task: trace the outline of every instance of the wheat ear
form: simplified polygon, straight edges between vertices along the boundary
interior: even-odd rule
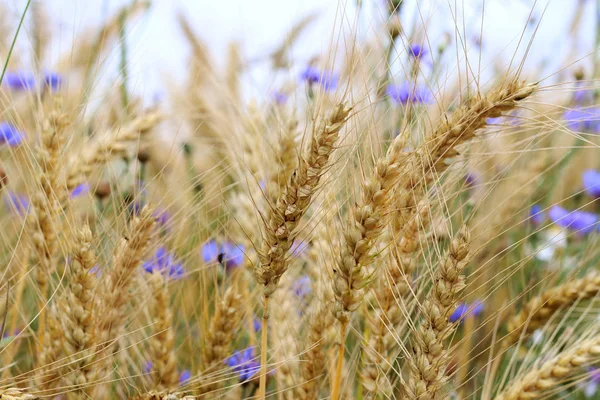
[[[95,365],[95,374],[100,377],[106,369],[106,365],[113,359],[105,356],[116,342],[117,333],[122,329],[126,320],[126,307],[131,298],[130,287],[134,279],[135,273],[142,261],[147,255],[153,232],[155,221],[150,206],[145,206],[131,224],[131,233],[127,239],[123,238],[117,248],[113,264],[99,288],[101,295],[96,309],[105,311],[95,315],[94,322],[96,329],[97,344],[96,355],[99,363]]]
[[[175,334],[173,328],[173,315],[169,304],[170,300],[167,282],[164,275],[159,272],[155,272],[150,277],[150,284],[152,291],[153,301],[151,314],[153,323],[152,328],[152,335],[149,345],[149,358],[152,363],[152,376],[154,387],[158,390],[172,389],[176,387],[178,383],[179,377],[175,352]]]
[[[351,313],[355,311],[361,303],[364,295],[364,289],[369,283],[370,273],[367,269],[374,262],[374,257],[371,253],[387,221],[388,210],[391,200],[392,189],[397,182],[401,172],[401,167],[407,156],[403,149],[405,143],[402,137],[398,136],[394,141],[385,156],[379,159],[371,176],[362,186],[361,198],[354,207],[351,220],[344,232],[344,239],[339,257],[333,270],[332,285],[335,297],[334,314],[340,323],[338,358],[332,389],[332,400],[338,400],[343,365],[344,345],[347,326],[349,322]]]
[[[49,276],[54,270],[58,245],[57,232],[60,232],[60,214],[62,210],[58,199],[64,189],[59,183],[60,157],[64,139],[64,130],[69,122],[67,116],[55,109],[43,122],[41,139],[41,144],[37,151],[36,160],[41,170],[38,178],[41,190],[37,191],[32,198],[33,211],[27,218],[28,223],[32,224],[32,239],[34,252],[38,263],[35,276],[39,292],[39,312],[38,343],[40,358],[37,366],[42,366],[53,364],[61,353],[62,341],[58,320],[58,314],[46,315],[46,306]],[[52,373],[45,368],[41,368],[44,375],[42,387],[46,389],[58,383],[56,375],[57,369]],[[53,319],[50,326],[46,327],[46,319]],[[52,341],[44,346],[46,339]]]
[[[70,279],[70,284],[65,296],[60,301],[63,318],[62,324],[65,337],[64,348],[64,355],[68,361],[61,383],[68,387],[77,388],[68,395],[76,399],[82,399],[89,398],[90,391],[88,386],[95,380],[94,366],[92,364],[94,350],[96,342],[93,321],[93,313],[99,310],[94,310],[95,298],[95,290],[98,278],[90,272],[96,264],[96,258],[91,247],[93,238],[89,227],[85,226],[78,234],[73,252],[73,260],[69,271]]]
[[[235,331],[242,321],[243,309],[242,298],[237,288],[233,286],[228,289],[219,303],[215,306],[215,313],[212,318],[204,347],[203,360],[204,368],[203,375],[208,376],[216,371],[222,363],[231,353],[232,344],[235,338]],[[199,389],[199,395],[213,393],[222,386],[223,382],[218,379],[213,382],[206,382],[201,385]]]
[[[296,228],[307,209],[316,190],[321,177],[326,171],[329,165],[329,158],[339,137],[339,133],[348,118],[350,109],[343,104],[339,104],[324,121],[313,133],[307,154],[298,160],[298,166],[290,178],[285,188],[267,217],[263,246],[259,254],[260,263],[254,266],[254,273],[257,283],[263,286],[263,320],[261,338],[261,365],[258,398],[264,399],[266,392],[267,337],[269,312],[269,299],[275,290],[279,280],[288,267],[286,258],[297,234]]]
[[[24,393],[21,389],[13,388],[4,389],[0,390],[0,400],[36,400],[40,398],[31,394]]]
[[[413,353],[409,356],[410,376],[405,388],[407,397],[413,399],[434,399],[447,380],[446,369],[449,359],[449,354],[445,347],[444,341],[450,336],[457,326],[449,321],[449,317],[454,311],[461,292],[465,288],[464,278],[461,274],[467,263],[467,257],[469,253],[469,234],[467,230],[462,230],[453,239],[448,252],[440,264],[433,281],[433,286],[420,311],[422,318],[416,329],[413,347]]]
[[[157,112],[150,112],[135,119],[124,126],[115,129],[105,134],[101,134],[85,146],[84,150],[79,154],[69,159],[67,166],[67,174],[66,178],[67,190],[71,191],[80,184],[84,182],[84,178],[88,176],[100,166],[108,162],[111,158],[124,152],[127,148],[128,144],[137,140],[142,135],[148,132],[161,121],[161,115]]]
[[[566,308],[581,300],[593,298],[600,293],[600,273],[596,271],[592,271],[582,278],[567,282],[563,284],[550,289],[533,298],[524,305],[520,312],[507,321],[508,334],[504,339],[503,346],[505,348],[525,338],[535,330],[544,326],[553,316],[558,310]]]
[[[596,361],[600,358],[600,335],[592,338],[585,340],[574,346],[563,351],[553,358],[545,362],[526,373],[522,378],[511,382],[510,388],[502,392],[495,397],[496,400],[518,400],[542,398],[543,393],[559,385],[579,368],[590,364]]]
[[[196,398],[193,396],[186,395],[176,392],[154,391],[150,391],[150,392],[142,394],[137,395],[130,398],[130,400],[192,400]]]

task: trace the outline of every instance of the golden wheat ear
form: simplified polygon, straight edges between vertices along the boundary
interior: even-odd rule
[[[567,348],[549,360],[545,361],[526,372],[520,379],[516,379],[510,382],[508,388],[500,393],[494,398],[500,400],[514,400],[540,398],[546,393],[566,382],[567,378],[573,375],[582,368],[600,360],[600,336],[595,336]]]

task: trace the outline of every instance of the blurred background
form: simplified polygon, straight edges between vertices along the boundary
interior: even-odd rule
[[[192,22],[195,32],[205,41],[216,61],[222,63],[228,44],[234,41],[240,45],[242,61],[249,67],[244,78],[244,96],[257,98],[268,95],[283,80],[291,76],[274,76],[264,67],[270,53],[280,44],[285,33],[299,20],[313,16],[307,28],[303,30],[293,48],[293,69],[281,73],[294,75],[314,57],[327,53],[329,46],[352,32],[365,41],[383,40],[375,35],[385,18],[385,0],[298,0],[294,1],[264,0],[245,1],[179,0],[153,0],[147,12],[129,24],[125,37],[128,53],[129,90],[148,101],[161,97],[172,83],[180,83],[186,70],[189,47],[182,35],[177,16],[181,12]],[[404,0],[402,22],[407,38],[424,42],[428,48],[448,47],[446,53],[462,59],[465,48],[471,59],[480,63],[483,76],[493,76],[494,67],[506,66],[512,59],[521,60],[533,39],[533,50],[527,57],[524,70],[555,79],[572,80],[569,69],[573,64],[591,71],[593,64],[591,57],[598,41],[596,24],[598,4],[593,0],[557,0],[551,1],[515,0]],[[61,33],[52,39],[52,54],[56,56],[69,50],[74,39],[85,33],[86,28],[98,25],[132,0],[47,0],[42,3],[49,15],[53,30]],[[109,84],[119,79],[119,50],[115,49],[108,59],[101,80]],[[18,22],[27,0],[3,0],[6,8]],[[32,45],[28,35],[22,35],[19,45],[27,47]],[[404,52],[400,43],[395,51]]]

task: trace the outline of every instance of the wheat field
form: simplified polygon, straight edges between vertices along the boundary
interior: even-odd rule
[[[216,62],[204,33],[182,12],[176,20],[190,54],[184,79],[153,105],[130,90],[129,66],[136,61],[124,44],[128,29],[153,8],[152,3],[136,0],[79,36],[60,57],[50,57],[50,41],[56,29],[43,2],[27,0],[16,20],[1,8],[0,143],[0,324],[0,399],[332,399],[600,399],[600,233],[600,118],[597,49],[566,61],[549,73],[524,71],[528,50],[548,46],[534,35],[544,16],[521,28],[529,34],[509,62],[486,65],[474,54],[486,44],[484,36],[466,37],[457,16],[456,29],[441,42],[429,37],[428,20],[407,16],[408,0],[382,0],[382,20],[369,20],[371,35],[357,35],[359,22],[347,19],[343,0],[328,50],[300,65],[291,51],[317,15],[301,16],[265,59],[271,74],[288,72],[289,79],[261,99],[249,98],[243,89],[252,63],[238,43],[230,43],[223,67]],[[580,25],[581,11],[570,22],[572,35],[585,34]],[[117,77],[108,87],[99,84],[100,77],[110,73]],[[455,2],[440,1],[438,6],[457,11]],[[110,72],[109,56],[119,60],[116,72]]]

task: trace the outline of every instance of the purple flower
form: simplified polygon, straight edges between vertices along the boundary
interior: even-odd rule
[[[593,92],[579,89],[574,92],[573,97],[574,102],[579,105],[584,103],[587,99],[593,97]]]
[[[191,378],[191,372],[188,370],[183,370],[180,375],[179,380],[179,384],[181,385],[185,385]]]
[[[30,206],[29,199],[24,195],[20,195],[13,192],[8,192],[4,199],[5,205],[9,211],[16,212],[18,215],[23,216],[26,214]]]
[[[18,91],[29,90],[35,87],[35,78],[32,73],[22,72],[7,72],[4,76],[3,82],[7,85],[10,89]]]
[[[4,339],[9,338],[17,337],[22,331],[22,329],[20,328],[15,328],[13,332],[12,333],[8,331],[4,332],[3,336],[2,336]]]
[[[245,382],[253,378],[260,371],[260,364],[255,360],[254,349],[255,348],[251,347],[241,351],[235,351],[234,354],[225,360],[225,364],[233,369],[238,375],[240,381]]]
[[[587,372],[586,379],[582,381],[577,383],[578,388],[581,390],[586,398],[596,398],[596,393],[598,393],[598,389],[600,384],[600,369],[595,367],[589,366],[585,368]]]
[[[588,170],[583,173],[582,177],[584,189],[587,194],[595,198],[600,197],[600,172],[593,170]]]
[[[165,247],[161,246],[156,252],[154,257],[150,260],[145,262],[142,266],[146,272],[151,273],[157,271],[171,279],[178,279],[182,278],[185,272],[182,264],[175,261],[175,258],[172,254],[168,253]]]
[[[501,117],[497,117],[487,118],[486,120],[486,124],[488,125],[492,125],[499,124],[502,122],[503,118],[502,115]]]
[[[468,172],[465,177],[465,182],[466,186],[472,187],[477,185],[479,180],[479,178],[477,174],[476,173]]]
[[[319,84],[323,89],[327,91],[336,89],[339,79],[337,75],[330,71],[322,71],[311,66],[307,66],[305,70],[300,74],[300,79],[311,85],[315,84]]]
[[[262,325],[261,320],[257,318],[253,318],[253,330],[256,332],[260,331],[262,327]]]
[[[428,54],[428,53],[427,49],[423,46],[419,44],[412,44],[409,48],[408,50],[411,57],[413,57],[417,59],[419,59]]]
[[[45,85],[49,87],[51,91],[56,91],[60,89],[62,85],[63,79],[61,75],[57,73],[45,73],[44,76],[44,81]]]
[[[101,277],[102,273],[101,269],[99,265],[94,265],[89,271],[89,273],[94,275],[99,278]]]
[[[307,242],[303,241],[298,241],[300,242],[294,242],[291,249],[293,255],[297,257],[299,257],[303,255],[309,248],[309,244]]]
[[[0,144],[6,144],[12,147],[18,146],[24,140],[25,134],[17,129],[15,126],[6,122],[2,122],[0,125]]]
[[[89,192],[90,188],[89,184],[87,183],[82,183],[74,188],[71,193],[70,198],[75,198],[85,194]]]
[[[431,93],[428,88],[420,85],[411,85],[406,82],[398,86],[394,85],[389,85],[386,89],[386,94],[397,104],[420,103],[429,103],[432,99]]]
[[[202,255],[204,262],[208,264],[209,263],[214,262],[217,258],[219,254],[220,250],[220,246],[218,245],[216,241],[211,239],[210,241],[205,244],[202,248]]]
[[[138,199],[134,199],[128,203],[127,208],[128,215],[133,216],[139,216],[141,211],[143,207],[142,201]]]
[[[564,228],[567,228],[582,234],[587,234],[594,230],[598,221],[598,216],[593,213],[582,211],[573,211],[571,212],[559,206],[553,206],[548,212],[548,216],[553,223]]]
[[[245,249],[243,245],[239,244],[235,244],[227,241],[221,244],[217,243],[215,240],[211,240],[202,247],[202,255],[205,263],[219,262],[221,264],[228,270],[235,268],[242,264],[244,260],[244,253]]]
[[[222,255],[219,261],[220,262],[225,265],[227,269],[235,268],[243,263],[244,259],[244,247],[230,242],[225,242],[222,246]]]
[[[170,220],[170,215],[168,211],[163,209],[156,209],[153,214],[154,217],[156,221],[160,226],[165,227],[169,224]]]
[[[144,365],[143,368],[143,373],[147,374],[151,372],[153,367],[153,363],[152,362],[148,360]]]
[[[312,292],[311,281],[307,275],[303,275],[292,283],[292,289],[298,297],[302,298],[302,299]]]
[[[545,215],[543,211],[541,206],[536,204],[531,207],[530,212],[530,219],[531,223],[535,226],[541,225],[544,221],[545,219]]]
[[[276,104],[282,105],[286,103],[288,98],[288,95],[282,92],[278,91],[274,91],[271,95],[273,100]]]
[[[566,123],[566,125],[570,130],[582,132],[600,133],[600,107],[594,107],[590,108],[576,108],[566,111],[563,117]]]
[[[478,301],[469,306],[467,303],[459,303],[455,311],[450,315],[449,320],[450,322],[454,323],[458,321],[463,319],[469,315],[473,315],[475,317],[479,315],[483,310],[483,303]]]

